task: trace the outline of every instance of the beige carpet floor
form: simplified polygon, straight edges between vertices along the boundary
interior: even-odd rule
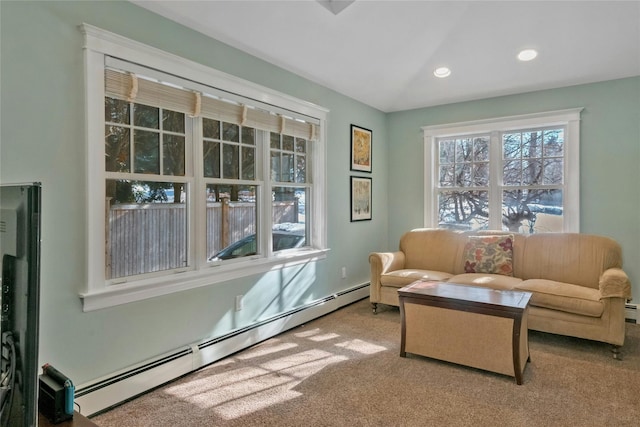
[[[531,331],[529,336],[531,361],[525,369],[523,386],[510,377],[413,355],[399,358],[400,318],[398,308],[382,306],[378,315],[372,314],[366,299],[294,329],[207,367],[93,418],[102,427],[148,426],[497,426],[640,426],[640,325],[628,323],[623,361],[614,361],[607,344]]]

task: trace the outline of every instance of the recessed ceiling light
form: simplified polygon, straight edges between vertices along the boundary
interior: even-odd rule
[[[435,68],[434,75],[439,78],[443,78],[447,77],[451,74],[451,70],[449,68],[445,67],[440,67],[436,69]]]
[[[520,52],[517,56],[518,59],[522,61],[528,61],[532,60],[537,57],[538,53],[536,50],[532,49],[525,49]]]

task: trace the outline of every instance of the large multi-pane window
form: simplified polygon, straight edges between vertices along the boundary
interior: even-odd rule
[[[425,127],[426,187],[432,191],[425,196],[425,225],[463,230],[500,229],[523,233],[557,232],[578,230],[578,130],[579,111],[569,111],[530,117],[525,116],[478,123],[466,123],[445,127]]]
[[[166,55],[111,34],[101,39],[99,30],[85,26],[87,33],[87,67],[89,215],[89,282],[87,291],[83,294],[85,309],[92,309],[218,282],[283,266],[281,257],[287,255],[287,264],[318,256],[325,243],[323,205],[323,155],[323,139],[320,131],[327,111],[301,101],[241,81],[205,67]],[[269,105],[257,100],[265,97],[263,90],[268,93]],[[106,51],[117,53],[119,58],[111,57]]]

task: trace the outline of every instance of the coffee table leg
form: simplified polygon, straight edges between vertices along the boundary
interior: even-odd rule
[[[523,380],[522,377],[522,368],[520,362],[520,350],[521,320],[521,316],[516,315],[513,320],[512,343],[512,348],[514,371],[515,377],[517,385],[521,385]]]
[[[406,320],[405,315],[404,298],[400,296],[399,301],[399,305],[401,321],[401,338],[400,353],[400,357],[406,357],[405,344],[406,346]]]

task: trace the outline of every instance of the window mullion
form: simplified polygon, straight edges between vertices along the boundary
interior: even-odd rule
[[[136,164],[135,153],[135,141],[134,137],[135,133],[134,122],[134,103],[130,101],[129,106],[129,145],[130,159],[129,172],[132,173],[135,171]]]
[[[159,137],[158,139],[159,143],[158,152],[159,160],[158,158],[159,170],[159,174],[164,176],[164,139],[165,139],[163,118],[163,114],[164,108],[158,108],[158,122],[159,120],[158,127]]]
[[[424,207],[423,205],[424,225],[427,227],[437,227],[437,219],[436,210],[439,188],[435,172],[439,166],[438,156],[433,156],[436,151],[437,138],[425,133],[424,140],[424,180],[425,184],[424,193]]]
[[[489,228],[495,230],[500,230],[502,227],[502,199],[503,181],[502,177],[503,165],[502,153],[501,134],[497,131],[492,131],[490,135],[490,175],[489,198]]]
[[[192,265],[194,269],[198,270],[206,261],[206,241],[205,237],[206,231],[206,214],[202,216],[201,212],[206,212],[206,202],[203,176],[202,131],[202,119],[198,117],[192,117],[186,116],[185,131],[185,174],[190,177],[190,183],[187,194],[187,206],[189,218],[188,226],[189,258],[189,265]]]
[[[255,157],[260,159],[260,174],[256,171],[257,176],[261,179],[263,185],[259,187],[261,194],[261,202],[258,207],[258,213],[259,219],[258,223],[261,248],[262,252],[269,258],[273,252],[272,236],[273,212],[272,204],[273,194],[273,189],[271,177],[271,166],[270,161],[271,157],[270,138],[270,133],[266,131],[259,131],[260,138],[256,137],[257,152]]]

